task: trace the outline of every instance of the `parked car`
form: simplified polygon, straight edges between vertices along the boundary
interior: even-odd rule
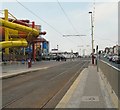
[[[107,58],[109,56],[106,54],[102,57]]]
[[[60,61],[60,56],[57,56],[56,59],[56,61]]]
[[[118,60],[118,56],[116,55],[115,54],[112,58],[113,63],[114,62]]]
[[[66,61],[66,57],[62,56],[61,57],[61,61]]]
[[[120,64],[120,56],[118,56],[115,61],[115,63]]]
[[[46,60],[50,61],[50,56],[42,56],[42,60]]]
[[[50,61],[50,56],[46,56],[45,59],[46,60]]]
[[[52,60],[56,60],[57,55],[56,57],[56,55],[51,55],[50,58]]]
[[[66,61],[66,57],[58,55],[56,58],[56,61]]]
[[[111,55],[108,56],[109,61],[112,61],[113,56]]]

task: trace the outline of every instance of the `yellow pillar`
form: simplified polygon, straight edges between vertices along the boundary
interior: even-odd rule
[[[25,55],[25,46],[24,48],[24,57]]]
[[[9,33],[8,28],[5,28],[5,41],[9,41]],[[8,21],[8,10],[6,8],[4,11],[5,20]],[[9,48],[5,48],[5,54],[9,54]]]

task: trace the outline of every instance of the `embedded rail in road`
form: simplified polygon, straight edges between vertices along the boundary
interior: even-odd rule
[[[2,91],[3,89],[3,108],[43,108],[47,107],[54,108],[58,103],[69,88],[80,73],[83,69],[83,68],[87,67],[90,61],[88,60],[79,60],[75,61],[67,62],[66,63],[49,68],[45,70],[41,70],[36,72],[31,73],[17,76],[15,77],[2,80],[3,86]]]

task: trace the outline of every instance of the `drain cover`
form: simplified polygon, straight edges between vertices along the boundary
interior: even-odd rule
[[[99,97],[97,96],[83,96],[82,99],[82,101],[99,101]]]
[[[1,72],[4,73],[8,73],[6,72]]]

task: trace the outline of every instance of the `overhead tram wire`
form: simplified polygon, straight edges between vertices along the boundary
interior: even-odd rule
[[[64,35],[62,33],[57,30],[51,25],[47,22],[41,18],[36,14],[28,8],[23,5],[22,3],[17,0],[16,0],[17,2],[18,3],[27,10],[31,13],[38,18],[43,22],[45,23],[55,31],[59,34],[62,35]]]
[[[66,13],[64,9],[58,0],[57,1],[57,2],[64,14],[71,26],[75,32],[79,34],[79,33],[76,29],[71,21]],[[83,40],[80,36],[80,38],[83,43]],[[64,34],[63,37],[65,36]],[[74,36],[75,36],[75,35],[74,34]]]
[[[17,0],[16,0],[18,4],[19,4],[27,10],[32,14],[42,21],[43,22],[45,23],[56,32],[60,35],[63,36],[63,34],[57,30],[51,25],[47,22],[41,18],[36,14],[28,8],[23,5],[22,3]],[[75,44],[77,43],[74,43],[74,42],[69,39],[69,41],[71,41],[71,43]]]
[[[71,26],[76,33],[78,33],[78,32],[69,18],[62,6],[58,0],[57,1],[57,2],[64,14]]]

